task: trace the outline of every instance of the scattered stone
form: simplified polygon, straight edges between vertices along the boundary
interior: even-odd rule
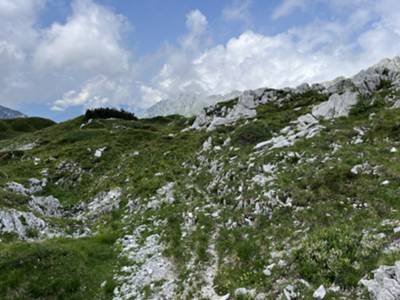
[[[108,147],[103,147],[98,149],[94,152],[96,153],[93,155],[97,158],[101,158],[104,152],[107,148]]]
[[[287,300],[296,299],[297,299],[298,295],[295,290],[295,287],[293,285],[289,285],[284,288],[283,292]]]
[[[17,146],[15,150],[20,151],[26,151],[33,150],[37,145],[34,141],[33,143],[29,143]]]
[[[333,284],[327,289],[331,292],[336,293],[340,292],[340,286],[338,286],[334,284]]]
[[[254,298],[256,295],[256,291],[255,289],[239,288],[237,289],[236,289],[234,293],[236,297],[247,297]]]
[[[321,286],[313,293],[313,297],[316,299],[324,299],[326,295],[326,291],[323,285],[319,285]]]
[[[202,151],[204,152],[208,151],[212,149],[212,139],[210,136],[203,144]]]
[[[263,270],[263,274],[268,277],[272,275],[272,270],[275,266],[275,263],[273,263],[271,264],[264,268],[266,269]]]

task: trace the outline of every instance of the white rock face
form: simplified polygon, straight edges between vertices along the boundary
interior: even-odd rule
[[[357,103],[358,99],[358,94],[350,91],[346,91],[345,93],[340,95],[338,94],[333,94],[329,99],[329,100],[322,103],[313,108],[312,112],[313,116],[317,117],[321,117],[325,119],[332,119],[344,116],[348,116],[351,107]]]
[[[381,300],[395,300],[400,299],[400,261],[397,261],[394,266],[380,266],[377,270],[373,271],[374,275],[374,278],[370,280],[366,279],[362,279],[360,282],[361,285],[365,286],[368,290],[372,299]]]
[[[33,230],[37,231],[38,235],[41,236],[49,234],[49,229],[48,231],[47,224],[43,220],[37,217],[33,214],[29,212],[23,212],[13,209],[6,209],[2,208],[4,209],[0,209],[0,232],[5,233],[15,233],[19,238],[24,240],[30,237],[26,235],[28,235],[28,230]]]
[[[371,67],[358,73],[358,74],[351,78],[352,82],[363,95],[368,95],[372,93],[380,85],[382,80],[387,80],[392,82],[395,87],[400,87],[400,57],[396,57],[392,59],[385,59],[378,63],[378,64]]]

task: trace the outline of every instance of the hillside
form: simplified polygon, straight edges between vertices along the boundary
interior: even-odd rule
[[[350,78],[280,90],[266,88],[245,92],[238,97],[206,108],[194,118],[172,116],[128,121],[113,119],[85,122],[82,117],[0,142],[0,299],[314,299],[400,299],[400,57],[380,63]]]
[[[0,105],[0,119],[8,119],[21,118],[26,117],[25,115],[18,111],[10,109],[6,107]]]
[[[55,124],[56,123],[48,119],[41,118],[35,117],[25,118],[8,119],[0,120],[0,140],[5,139],[9,139],[25,133],[30,133],[46,128]]]

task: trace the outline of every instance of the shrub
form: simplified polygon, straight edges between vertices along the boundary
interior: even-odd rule
[[[103,119],[114,118],[126,120],[137,120],[137,118],[133,113],[122,110],[124,109],[118,110],[114,108],[97,108],[95,109],[90,109],[86,111],[85,116],[86,121],[90,119]]]
[[[302,244],[301,248],[295,252],[295,258],[300,273],[305,279],[310,281],[315,284],[326,283],[336,283],[344,287],[355,286],[373,260],[378,252],[380,245],[373,241],[364,241],[362,233],[346,226],[335,227],[318,230],[310,235]]]
[[[234,132],[232,139],[235,144],[247,145],[248,144],[253,144],[270,139],[272,136],[270,128],[266,124],[261,121],[255,121],[241,127]]]

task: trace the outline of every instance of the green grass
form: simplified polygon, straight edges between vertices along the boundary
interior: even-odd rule
[[[21,118],[6,120],[0,120],[0,140],[12,138],[25,133],[30,133],[52,126],[56,123],[47,119],[35,117],[30,118]]]
[[[98,236],[90,238],[84,238],[76,240],[70,239],[58,239],[41,242],[2,244],[0,248],[0,267],[2,271],[0,275],[0,297],[4,299],[110,299],[113,291],[112,271],[115,260],[115,254],[113,250],[113,238]],[[106,281],[106,287],[101,288],[101,284]]]

